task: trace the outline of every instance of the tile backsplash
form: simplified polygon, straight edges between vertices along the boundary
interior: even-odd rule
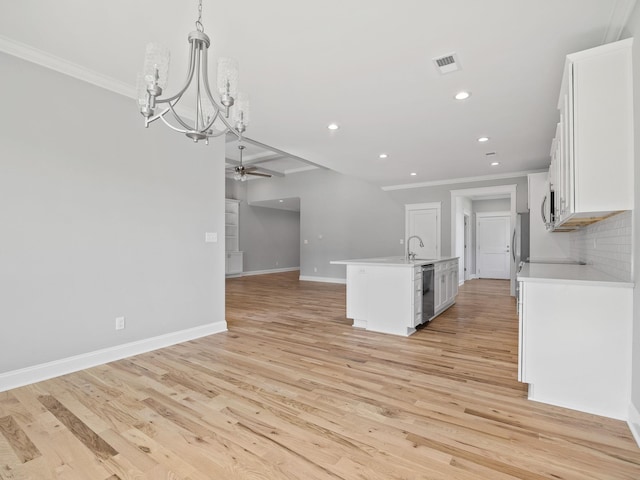
[[[632,280],[632,211],[626,211],[571,233],[571,241],[570,250],[572,258],[583,262],[620,280],[627,281]]]

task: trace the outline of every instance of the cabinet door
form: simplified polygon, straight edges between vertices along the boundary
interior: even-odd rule
[[[437,297],[436,306],[436,311],[443,307],[446,302],[447,294],[447,289],[446,272],[442,269],[436,273],[436,281],[437,287],[435,292]]]
[[[450,270],[449,301],[454,302],[458,292],[458,276],[459,274],[457,262],[452,263]]]
[[[577,59],[572,66],[572,101],[574,142],[575,192],[575,212],[591,212],[633,209],[633,89],[631,47],[632,38],[593,49],[593,55],[583,59]]]
[[[559,205],[560,221],[564,221],[573,211],[573,195],[574,185],[573,180],[574,176],[573,167],[573,119],[572,108],[573,100],[571,85],[569,93],[563,95],[561,119],[563,119],[562,124],[562,140],[560,170],[561,190]]]
[[[243,270],[243,256],[242,252],[233,252],[231,253],[226,253],[225,270],[226,274],[232,274],[241,273]]]

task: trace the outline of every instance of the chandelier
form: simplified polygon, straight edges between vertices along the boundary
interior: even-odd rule
[[[195,24],[196,30],[189,33],[188,38],[190,49],[186,83],[179,91],[171,96],[160,97],[167,85],[169,67],[170,53],[168,49],[156,43],[147,44],[143,73],[138,76],[138,102],[141,114],[145,117],[145,128],[158,119],[162,120],[171,129],[184,134],[195,142],[203,139],[208,145],[208,139],[229,133],[236,135],[240,140],[249,122],[249,99],[242,93],[238,93],[238,66],[235,60],[227,58],[219,58],[218,63],[217,89],[219,94],[218,102],[214,99],[209,85],[207,56],[210,39],[204,32],[202,21],[202,0],[198,1],[198,18]],[[195,95],[192,113],[181,116],[176,111],[176,106],[192,84]]]

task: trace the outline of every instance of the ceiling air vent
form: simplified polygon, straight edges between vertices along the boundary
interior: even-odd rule
[[[456,53],[452,53],[438,57],[432,59],[441,74],[451,73],[460,69],[460,64]]]

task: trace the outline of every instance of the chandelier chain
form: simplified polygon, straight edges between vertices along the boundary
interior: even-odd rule
[[[199,32],[203,32],[204,30],[202,23],[202,0],[199,0],[198,5],[198,18],[196,22],[195,23],[196,27]]]

